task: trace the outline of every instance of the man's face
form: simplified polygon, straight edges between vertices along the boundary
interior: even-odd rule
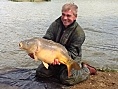
[[[62,11],[62,14],[61,19],[63,23],[64,26],[66,27],[72,23],[73,23],[74,20],[76,20],[77,16],[75,16],[71,10],[67,10],[69,11]]]

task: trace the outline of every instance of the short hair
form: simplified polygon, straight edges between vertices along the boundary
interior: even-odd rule
[[[75,16],[77,16],[78,8],[78,6],[73,3],[67,3],[63,5],[62,8],[62,13],[63,11],[67,11],[71,10]]]

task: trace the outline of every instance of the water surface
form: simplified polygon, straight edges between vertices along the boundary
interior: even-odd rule
[[[86,34],[86,39],[83,45],[83,60],[87,61],[92,65],[100,68],[102,67],[106,67],[114,69],[118,69],[118,0],[51,0],[51,2],[14,2],[6,0],[1,0],[0,3],[0,68],[8,68],[6,67],[13,68],[35,68],[38,66],[40,62],[36,62],[29,57],[25,52],[19,50],[18,43],[22,40],[34,37],[42,37],[51,23],[52,22],[61,15],[61,6],[67,2],[73,2],[79,5],[79,9],[77,22],[81,25],[84,30]]]

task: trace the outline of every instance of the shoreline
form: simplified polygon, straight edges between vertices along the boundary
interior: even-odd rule
[[[32,70],[28,69],[24,70],[26,69],[18,69],[16,68],[12,69],[8,68],[6,69],[0,70],[0,87],[3,89],[26,89],[24,88],[28,87],[28,89],[29,89],[33,86],[34,88],[37,87],[41,87],[41,89],[42,89],[43,86],[43,89],[44,89],[46,85],[47,88],[45,89],[51,89],[48,87],[52,87],[52,89],[116,89],[118,88],[118,84],[117,82],[118,80],[117,75],[118,77],[118,72],[116,71],[110,71],[110,70],[108,71],[98,70],[96,75],[90,75],[90,76],[87,80],[72,86],[67,86],[63,85],[51,78],[52,79],[47,79],[47,78],[45,79],[36,81],[34,78],[35,76],[35,69]],[[27,82],[28,84],[29,85],[30,83],[30,86],[28,86],[27,87]],[[31,85],[34,83],[35,85]],[[20,83],[20,87],[19,85]]]

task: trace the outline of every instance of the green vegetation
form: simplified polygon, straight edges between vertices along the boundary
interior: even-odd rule
[[[52,1],[50,0],[12,0],[10,1],[19,2],[34,2],[47,1]]]

